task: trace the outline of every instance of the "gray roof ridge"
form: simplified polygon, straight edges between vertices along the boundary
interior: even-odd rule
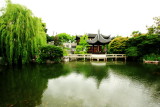
[[[88,43],[96,43],[98,40],[98,33],[95,38],[91,40],[87,40]]]
[[[104,43],[108,43],[112,40],[111,39],[109,35],[108,39],[106,39],[101,35],[103,34],[97,34],[95,38],[91,40],[87,40],[88,43],[93,44],[97,42]]]
[[[107,39],[106,39],[100,34],[98,41],[102,43],[106,43],[110,42],[111,38],[110,37]]]

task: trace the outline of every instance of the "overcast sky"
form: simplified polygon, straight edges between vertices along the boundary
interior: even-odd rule
[[[110,35],[115,36],[117,35],[128,36],[133,32],[131,31],[136,31],[138,30],[143,33],[147,32],[146,31],[146,25],[150,26],[151,25],[153,24],[153,17],[160,16],[160,0],[12,0],[13,3],[18,3],[24,5],[28,8],[33,12],[35,16],[40,17],[41,17],[43,21],[47,24],[48,34],[51,35],[55,32],[60,33],[65,32],[73,35],[77,34],[92,33],[97,33],[98,29],[100,29],[101,33],[105,35]],[[4,3],[4,0],[0,0],[0,4],[1,6],[3,1]]]

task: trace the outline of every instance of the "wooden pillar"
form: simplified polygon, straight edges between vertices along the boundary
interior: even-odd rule
[[[92,55],[94,52],[94,45],[92,45]]]
[[[99,52],[99,44],[98,46],[98,54]]]

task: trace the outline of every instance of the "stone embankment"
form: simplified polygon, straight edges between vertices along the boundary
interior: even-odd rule
[[[142,62],[146,63],[157,64],[159,64],[160,62],[160,61],[146,61],[146,60]]]

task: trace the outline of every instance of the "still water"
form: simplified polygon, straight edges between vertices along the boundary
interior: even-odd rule
[[[100,62],[70,62],[68,63],[59,64],[37,65],[25,65],[21,67],[0,67],[0,107],[160,107],[160,65],[144,64],[133,63],[115,62],[106,62],[108,63]]]

